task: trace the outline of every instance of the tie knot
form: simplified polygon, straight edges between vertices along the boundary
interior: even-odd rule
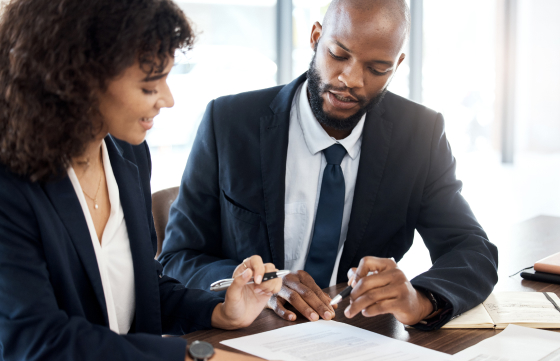
[[[346,153],[346,149],[341,145],[339,144],[335,144],[323,150],[323,152],[326,158],[327,164],[329,164],[340,165]]]

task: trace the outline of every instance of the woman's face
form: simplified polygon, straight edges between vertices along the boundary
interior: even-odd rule
[[[128,68],[119,76],[108,83],[107,90],[99,96],[99,107],[103,118],[104,130],[117,138],[125,141],[134,145],[140,144],[144,141],[147,131],[153,127],[154,117],[158,115],[161,108],[172,107],[174,102],[171,92],[166,82],[168,74],[173,66],[173,57],[169,57],[167,67],[160,73],[153,73],[147,76],[145,72],[141,69],[138,62]]]

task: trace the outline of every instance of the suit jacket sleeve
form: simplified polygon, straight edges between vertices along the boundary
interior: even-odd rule
[[[36,216],[29,202],[17,186],[5,177],[0,177],[0,268],[0,348],[4,360],[127,360],[131,361],[184,360],[186,340],[178,338],[163,338],[159,335],[139,334],[118,335],[105,326],[94,324],[82,317],[70,316],[62,310],[65,300],[56,297],[51,283],[53,279],[57,280],[66,279],[71,283],[72,274],[50,274],[57,271],[48,269],[45,259],[52,251],[43,247],[39,230],[40,218]],[[80,292],[80,286],[76,286],[76,292]]]
[[[155,268],[159,278],[159,287],[162,330],[163,334],[180,335],[196,331],[202,329],[207,329],[211,328],[211,318],[214,308],[218,303],[223,302],[223,298],[218,296],[213,292],[209,292],[197,289],[193,289],[185,288],[179,281],[163,274],[163,266],[156,260],[154,260]],[[155,255],[157,248],[157,238],[152,213],[148,212],[148,221],[150,228],[150,234]],[[144,170],[144,173],[149,173],[151,179],[151,159],[148,144],[145,142],[143,143],[148,164],[148,169]],[[148,202],[147,209],[151,209],[151,198],[148,192],[145,199]],[[144,178],[143,188],[149,189],[149,178]],[[140,165],[140,172],[144,169]]]
[[[225,257],[222,247],[220,194],[219,179],[219,160],[214,128],[213,112],[214,100],[208,106],[200,125],[181,183],[178,197],[171,207],[164,243],[159,259],[163,266],[165,274],[177,279],[187,287],[205,289],[209,289],[210,284],[216,280],[231,277],[239,262]]]
[[[447,302],[447,308],[440,319],[428,326],[418,325],[419,328],[439,328],[454,316],[464,312],[485,300],[492,290],[497,281],[497,271],[498,259],[497,248],[492,244],[474,216],[469,206],[461,194],[462,183],[455,176],[456,163],[446,138],[442,116],[438,113],[433,132],[431,151],[430,167],[423,194],[421,208],[417,222],[417,229],[429,250],[433,265],[428,271],[411,280],[413,286],[428,290],[441,297]]]

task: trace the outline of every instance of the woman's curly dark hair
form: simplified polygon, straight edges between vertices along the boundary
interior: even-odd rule
[[[11,0],[0,13],[0,161],[11,171],[35,181],[43,181],[63,172],[70,164],[72,158],[83,154],[85,147],[103,127],[96,94],[106,89],[107,82],[138,61],[147,74],[163,71],[169,58],[178,49],[189,49],[195,40],[192,28],[182,11],[170,0]]]

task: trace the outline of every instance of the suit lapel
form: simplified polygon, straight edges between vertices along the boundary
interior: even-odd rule
[[[364,126],[359,167],[353,201],[347,236],[337,275],[337,282],[342,282],[346,280],[346,274],[363,240],[366,229],[369,223],[379,189],[389,152],[393,123],[383,118],[383,104],[381,104],[372,111],[368,113]],[[368,239],[368,242],[375,242],[375,240]]]
[[[83,211],[69,177],[65,176],[61,181],[45,183],[44,189],[66,229],[88,276],[91,282],[97,300],[101,307],[106,327],[109,323],[103,287],[95,253],[91,237]]]
[[[265,116],[260,119],[260,135],[261,165],[267,230],[272,254],[273,263],[280,269],[284,269],[284,216],[286,166],[289,132],[290,113],[292,101],[298,88],[306,79],[306,73],[281,89],[270,105],[274,115],[270,116]]]
[[[109,135],[105,139],[113,171],[119,190],[121,205],[123,209],[130,245],[134,268],[136,301],[135,327],[138,332],[161,333],[159,289],[157,274],[153,266],[154,260],[154,254],[150,237],[150,231],[146,217],[147,213],[138,168],[135,164],[124,158],[117,145]]]

